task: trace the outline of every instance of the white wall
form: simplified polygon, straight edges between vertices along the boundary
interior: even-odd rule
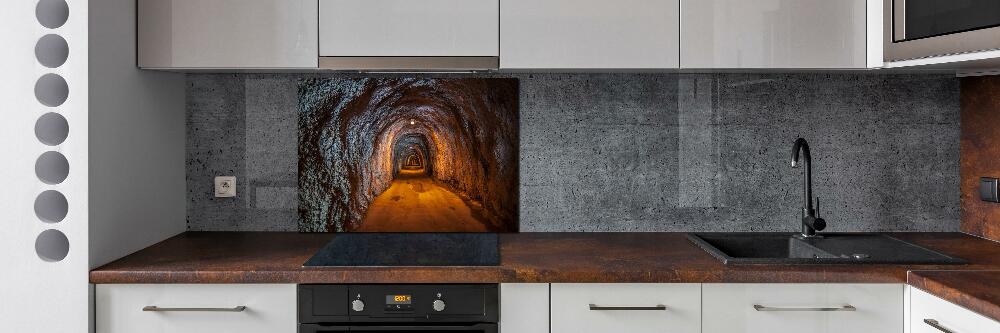
[[[35,18],[36,0],[4,1],[0,16],[0,147],[0,227],[0,332],[85,332],[88,325],[88,207],[87,203],[88,101],[87,87],[88,59],[87,0],[68,0],[69,17],[65,24],[53,29],[43,27]],[[67,41],[69,52],[66,62],[55,68],[44,67],[34,57],[35,44],[44,34],[58,34]],[[70,92],[65,102],[54,107],[44,106],[34,96],[35,81],[41,76],[49,73],[59,75],[65,79]],[[69,135],[65,141],[53,146],[46,145],[35,137],[34,126],[40,116],[49,112],[59,113],[68,121]],[[35,215],[34,202],[39,193],[48,190],[60,191],[68,200],[67,217],[56,223],[43,222]],[[35,174],[36,159],[44,152],[57,152],[64,155],[70,166],[64,180],[55,184],[44,184]],[[44,261],[35,251],[36,238],[46,229],[53,229],[65,235],[69,242],[68,254],[59,261]]]
[[[184,88],[182,75],[142,72],[135,69],[134,2],[111,0],[64,0],[70,11],[64,24],[46,28],[35,17],[38,0],[5,2],[0,15],[0,102],[0,184],[4,185],[0,193],[0,268],[0,332],[87,332],[92,315],[88,270],[185,230],[184,147]],[[35,57],[36,42],[46,34],[55,34],[65,39],[69,50],[65,62],[50,68],[42,65]],[[50,73],[64,78],[69,92],[65,102],[45,106],[35,98],[35,81]],[[35,123],[45,113],[57,113],[66,119],[69,129],[65,141],[44,143],[35,136]],[[45,222],[35,212],[35,200],[44,191],[57,191],[66,197],[65,219]],[[44,182],[36,174],[36,160],[44,153],[64,155],[69,167],[64,180]],[[69,243],[65,257],[46,260],[36,252],[36,238],[49,228],[65,236]]]
[[[185,107],[183,74],[137,70],[136,64],[135,1],[105,0],[90,0],[90,145],[90,267],[95,268],[184,231],[186,227],[185,148]]]

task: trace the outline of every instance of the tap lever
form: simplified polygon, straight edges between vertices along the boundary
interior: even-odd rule
[[[820,216],[820,200],[818,194],[815,198],[815,214],[818,219]]]

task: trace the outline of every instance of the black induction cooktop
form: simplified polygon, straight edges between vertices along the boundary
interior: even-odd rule
[[[311,258],[302,265],[306,267],[318,267],[341,266],[349,267],[366,266],[498,266],[500,261],[498,235],[494,233],[342,233],[337,235]]]

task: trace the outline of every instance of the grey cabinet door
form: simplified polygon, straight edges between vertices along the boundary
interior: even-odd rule
[[[681,68],[818,68],[868,68],[866,56],[868,35],[866,0],[801,0],[791,1],[769,0],[681,0]],[[881,39],[878,31],[874,35]]]
[[[180,68],[316,68],[318,61],[318,0],[138,0],[138,48],[139,66],[143,68]]]

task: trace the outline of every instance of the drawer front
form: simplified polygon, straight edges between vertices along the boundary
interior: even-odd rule
[[[910,333],[940,333],[944,332],[965,333],[993,333],[1000,332],[1000,323],[957,305],[944,300],[916,288],[910,287],[910,314],[909,319]],[[925,320],[933,321],[931,323],[925,322]],[[938,328],[930,323],[937,324]]]
[[[174,332],[197,333],[237,332],[244,333],[296,333],[296,287],[292,284],[254,285],[250,284],[228,285],[219,285],[105,284],[96,286],[96,328],[98,333],[161,333]],[[179,308],[195,308],[230,309],[245,305],[244,311],[169,311]],[[146,306],[155,306],[164,311],[143,311]]]
[[[824,333],[847,332],[903,332],[904,285],[900,284],[703,284],[703,325],[705,333],[764,332],[772,333],[783,332],[805,332]],[[853,311],[837,311],[852,309],[843,307],[853,305]]]
[[[701,286],[697,284],[551,284],[551,333],[574,332],[626,332],[633,333],[656,332],[700,332],[701,300]],[[591,304],[597,307],[592,309]]]

